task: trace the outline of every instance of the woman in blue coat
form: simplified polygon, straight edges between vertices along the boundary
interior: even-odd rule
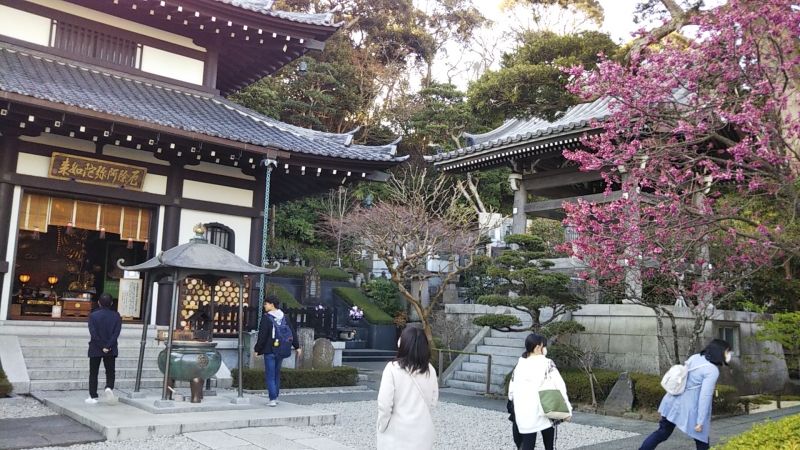
[[[662,417],[659,423],[659,429],[650,435],[643,443],[639,450],[651,450],[656,448],[658,444],[668,439],[676,426],[695,441],[697,450],[709,450],[709,433],[712,404],[716,383],[719,376],[719,366],[729,363],[731,356],[731,346],[725,340],[713,339],[705,349],[698,354],[692,355],[687,361],[688,374],[685,391],[679,395],[666,394],[663,399],[658,410]]]

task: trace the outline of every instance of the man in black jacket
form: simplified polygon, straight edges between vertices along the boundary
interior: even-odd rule
[[[280,372],[282,359],[275,354],[274,349],[273,320],[279,324],[284,320],[288,320],[280,309],[277,308],[278,298],[270,295],[265,297],[264,306],[264,314],[261,319],[257,341],[254,347],[254,352],[258,355],[264,355],[265,373],[265,383],[269,398],[269,406],[273,407],[277,405],[277,399],[279,395],[280,383]],[[298,357],[302,354],[294,327],[289,323],[293,338],[292,346],[295,350]]]
[[[115,379],[115,359],[118,355],[118,340],[121,330],[122,321],[119,313],[111,308],[113,301],[109,294],[103,292],[98,301],[100,308],[92,312],[89,317],[88,325],[90,336],[88,355],[90,360],[89,389],[90,397],[84,401],[88,404],[96,404],[98,397],[97,391],[99,368],[101,359],[104,365],[106,374],[106,382],[105,395],[112,399]]]

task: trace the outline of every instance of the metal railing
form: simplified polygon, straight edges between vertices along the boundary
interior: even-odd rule
[[[443,358],[444,353],[452,353],[468,355],[487,356],[486,383],[485,393],[490,395],[491,381],[492,355],[485,353],[471,352],[458,350],[440,349],[431,349],[438,352],[438,369],[439,381],[440,387],[442,381],[441,377],[443,372],[444,359]]]

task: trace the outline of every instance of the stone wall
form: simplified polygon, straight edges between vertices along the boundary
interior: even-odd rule
[[[619,371],[633,371],[661,375],[670,367],[667,356],[668,349],[660,348],[657,337],[657,322],[654,312],[647,307],[625,304],[588,304],[572,314],[572,318],[587,328],[585,332],[569,337],[570,341],[584,349],[594,349],[599,356],[595,367]],[[781,389],[788,379],[788,373],[781,345],[774,343],[757,342],[754,337],[757,327],[758,314],[735,311],[717,311],[706,323],[701,343],[701,347],[712,339],[720,336],[720,328],[725,329],[732,338],[735,351],[731,366],[722,370],[720,383],[736,385],[741,393],[768,392]],[[447,315],[461,322],[475,335],[480,328],[471,324],[473,318],[490,312],[516,314],[522,318],[526,316],[505,307],[494,308],[482,305],[445,305]],[[688,310],[675,308],[674,312],[679,336],[679,351],[683,359],[688,355],[693,318]],[[672,332],[669,320],[665,318],[663,330],[668,347],[672,348]]]

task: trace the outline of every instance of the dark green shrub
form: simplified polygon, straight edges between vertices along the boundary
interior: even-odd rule
[[[369,300],[360,289],[348,287],[336,287],[332,291],[346,303],[352,306],[357,306],[364,311],[364,317],[370,324],[379,325],[394,325],[393,318]]]
[[[716,415],[725,414],[731,414],[739,412],[740,408],[740,397],[737,390],[734,386],[726,385],[716,385],[716,391],[712,406],[712,414]]]
[[[591,388],[587,374],[583,370],[577,369],[565,369],[560,371],[561,374],[567,387],[567,391],[570,401],[574,403],[580,403],[591,404]],[[598,403],[602,403],[610,392],[619,375],[617,372],[601,369],[593,369],[594,376],[598,380],[595,384],[595,395]]]
[[[6,397],[10,395],[13,389],[13,387],[10,382],[9,382],[5,373],[1,368],[0,370],[0,397]]]
[[[796,450],[800,449],[800,415],[795,414],[776,421],[770,421],[756,425],[749,431],[729,439],[718,446],[713,447],[716,450],[744,450],[761,449],[784,450]]]
[[[630,376],[634,383],[634,406],[638,408],[656,409],[660,406],[661,401],[665,394],[664,390],[660,383],[662,378],[656,375],[631,372]]]
[[[302,308],[302,306],[292,294],[287,290],[283,287],[279,285],[271,283],[266,283],[266,295],[273,295],[278,298],[279,302],[281,303],[281,307],[287,309]]]
[[[399,291],[396,285],[390,280],[383,278],[375,278],[365,284],[364,289],[367,295],[373,302],[377,306],[392,317],[396,316],[403,309],[401,301],[398,297]]]
[[[341,366],[328,369],[281,369],[281,388],[289,389],[294,388],[334,387],[341,386],[353,386],[357,384],[358,378],[358,369],[347,366]],[[242,373],[244,389],[255,390],[263,390],[265,386],[263,369],[246,369]],[[238,387],[238,369],[232,369],[231,373],[234,387]]]

